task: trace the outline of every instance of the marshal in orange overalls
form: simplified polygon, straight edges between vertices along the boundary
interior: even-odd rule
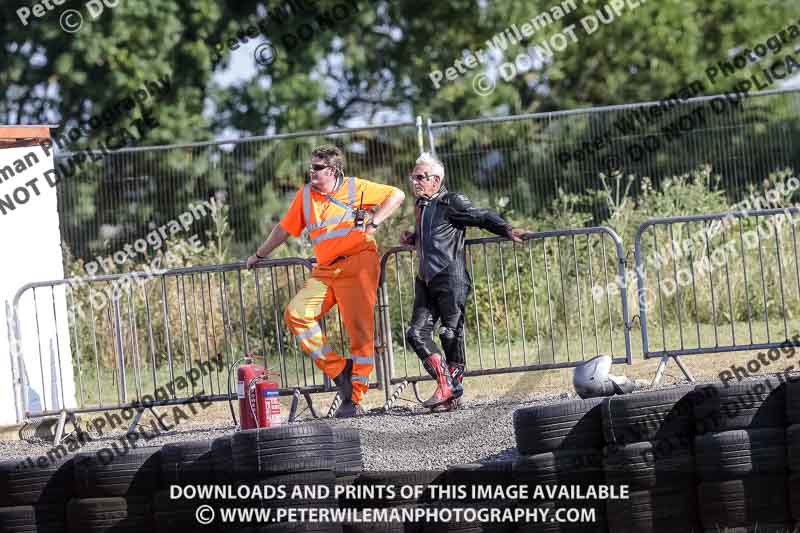
[[[353,208],[363,207],[368,209],[381,204],[399,189],[354,177],[345,177],[337,190],[328,195],[320,193],[308,184],[298,191],[286,215],[279,223],[287,232],[296,237],[306,228],[317,259],[317,264],[303,287],[285,308],[284,319],[304,351],[311,356],[318,367],[332,379],[342,373],[346,360],[331,348],[320,327],[319,320],[337,303],[350,341],[350,351],[353,362],[352,400],[359,404],[368,390],[369,376],[374,366],[374,309],[380,272],[380,263],[377,246],[374,238],[355,226]]]

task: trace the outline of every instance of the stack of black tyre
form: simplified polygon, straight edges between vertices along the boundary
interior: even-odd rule
[[[698,404],[695,415],[698,432],[695,442],[695,459],[698,478],[698,502],[702,509],[701,520],[705,530],[748,528],[757,527],[759,532],[792,531],[788,491],[789,483],[786,442],[786,386],[782,380],[773,375],[734,384],[697,386],[697,390],[706,401]]]
[[[505,489],[513,483],[513,460],[449,465],[433,482],[440,488],[438,493],[429,493],[420,507],[437,507],[441,509],[453,510],[469,508],[479,510],[497,509],[501,510],[519,503],[500,494],[482,494],[473,490],[479,487],[497,487]],[[427,522],[407,525],[405,531],[410,533],[512,533],[516,529],[514,524],[486,522],[482,523],[479,516],[472,520],[468,515],[463,515],[459,518],[455,514],[452,521],[443,523]]]
[[[413,486],[426,487],[431,484],[439,484],[442,479],[442,472],[432,471],[367,471],[356,476],[351,483],[353,492],[344,492],[339,500],[340,507],[353,510],[358,516],[365,509],[411,508],[431,503],[424,493],[418,497],[414,494],[402,494],[400,486]],[[357,519],[343,524],[343,533],[417,533],[423,530],[421,526],[415,528],[413,524],[396,522],[374,523],[364,521],[363,515]],[[445,528],[447,524],[436,524],[439,528]],[[393,491],[387,488],[393,486]]]
[[[304,424],[243,431],[211,440],[198,440],[163,445],[161,452],[161,486],[152,503],[157,533],[196,532],[298,532],[341,532],[339,524],[311,523],[245,523],[220,524],[220,508],[256,508],[269,509],[274,513],[280,507],[336,509],[336,501],[332,496],[328,498],[304,497],[294,499],[290,497],[295,487],[303,488],[312,485],[326,485],[333,494],[333,483],[349,483],[353,474],[363,469],[360,438],[357,432],[347,429],[331,429],[327,424]],[[284,487],[287,498],[234,500],[215,497],[202,499],[170,498],[170,486],[204,485],[231,486],[235,494],[240,485]],[[214,511],[215,520],[211,525],[201,526],[197,521],[195,513],[200,505],[209,505]]]
[[[334,450],[334,456],[335,462],[334,469],[338,484],[351,484],[359,475],[363,470],[363,458],[361,444],[360,433],[355,428],[333,428],[333,436],[335,445]]]
[[[153,496],[160,488],[160,447],[152,446],[117,451],[112,449],[109,453],[83,452],[74,456],[74,496],[67,504],[67,530],[71,533],[93,533],[100,532],[131,533],[152,530],[154,526],[152,507]]]
[[[174,533],[178,531],[216,532],[221,530],[214,524],[202,525],[197,521],[196,512],[199,505],[209,505],[216,511],[227,502],[215,497],[199,499],[185,497],[181,489],[172,494],[172,487],[184,488],[193,485],[204,485],[223,484],[232,481],[227,474],[230,470],[230,436],[222,439],[188,441],[166,444],[161,448],[161,479],[159,491],[155,493],[153,500],[153,510],[156,533]],[[218,445],[221,442],[228,443],[221,450]]]
[[[612,486],[629,485],[629,498],[610,499],[607,503],[609,533],[683,533],[699,530],[695,492],[694,460],[692,447],[694,434],[693,416],[696,400],[694,387],[678,387],[671,389],[608,397],[602,402],[602,426],[606,444],[604,452],[605,481]]]
[[[342,507],[358,510],[367,508],[398,509],[420,509],[424,513],[436,511],[440,516],[450,516],[450,521],[436,521],[370,523],[358,521],[351,521],[343,525],[343,533],[514,533],[518,525],[509,523],[482,523],[480,519],[470,520],[456,514],[457,509],[494,509],[514,508],[525,503],[500,496],[494,497],[476,496],[471,489],[478,486],[507,487],[514,483],[512,472],[513,460],[483,463],[452,464],[444,471],[438,470],[384,472],[365,472],[358,476],[353,483],[354,489],[392,486],[396,489],[393,495],[377,495],[371,498],[357,497],[346,497],[339,502]],[[421,491],[418,497],[408,494],[404,496],[397,489],[402,486],[420,486]]]
[[[788,483],[790,512],[791,517],[796,527],[800,528],[800,376],[793,376],[791,381],[786,383],[786,410],[787,422],[786,440],[789,477]]]
[[[0,463],[0,531],[12,533],[54,533],[66,531],[65,503],[71,498],[73,491],[73,462],[70,460],[42,461],[42,466],[30,461],[28,464],[17,461],[5,461]]]
[[[239,502],[243,506],[252,508],[259,507],[275,514],[279,508],[318,509],[338,509],[338,502],[335,496],[337,453],[338,448],[334,436],[334,431],[328,424],[313,423],[240,431],[231,436],[232,470],[236,480],[234,485],[285,487],[285,498],[268,498]],[[300,525],[286,520],[275,520],[275,524],[232,526],[223,531],[252,532],[265,532],[301,529]],[[341,533],[341,524],[317,522],[302,526],[302,531]],[[309,486],[324,486],[329,488],[328,494],[317,495],[304,493]]]
[[[602,459],[603,439],[601,406],[603,398],[565,401],[553,404],[519,409],[514,412],[513,420],[516,443],[520,456],[512,466],[512,479],[515,483],[526,484],[532,487],[539,485],[559,486],[572,485],[584,488],[604,483],[604,475]],[[567,523],[563,522],[531,523],[518,525],[516,531],[554,533],[580,531],[591,532],[606,532],[606,510],[604,501],[597,500],[545,499],[518,503],[524,506],[535,506],[549,511],[549,516],[553,517],[559,508],[593,509],[596,520],[592,523]]]
[[[161,533],[249,531],[278,532],[342,532],[341,525],[334,523],[221,524],[219,510],[223,507],[257,507],[274,510],[280,507],[337,509],[334,484],[350,484],[363,469],[360,438],[356,431],[312,423],[242,431],[217,439],[187,441],[156,446],[119,446],[119,441],[104,450],[78,453],[69,458],[35,464],[31,461],[8,461],[0,463],[0,533],[101,533],[152,532]],[[299,498],[242,500],[194,496],[186,498],[182,488],[190,485],[211,487],[229,485],[235,489],[241,485],[283,485],[290,496],[294,486],[325,485],[331,490],[327,498],[306,495]],[[196,511],[203,504],[212,508],[214,519],[209,526],[197,522]]]

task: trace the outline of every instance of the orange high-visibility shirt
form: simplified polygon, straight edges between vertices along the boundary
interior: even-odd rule
[[[399,192],[398,188],[388,185],[383,185],[355,177],[345,177],[337,190],[329,194],[333,201],[307,184],[297,191],[289,210],[279,224],[291,235],[297,237],[307,228],[318,263],[325,266],[339,256],[351,255],[367,248],[377,249],[374,239],[363,231],[354,227],[354,209],[361,207],[363,194],[363,208],[368,209],[381,204],[395,192]]]

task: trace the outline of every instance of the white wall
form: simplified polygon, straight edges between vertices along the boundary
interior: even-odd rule
[[[0,391],[0,425],[17,423],[16,399],[12,379],[8,321],[5,302],[11,303],[17,290],[23,285],[31,282],[64,279],[56,189],[50,186],[44,176],[45,171],[53,169],[53,159],[39,146],[0,149],[0,169],[10,165],[13,170],[16,162],[33,152],[40,161],[9,178],[0,174],[0,199],[25,186],[31,193],[29,201],[4,214],[0,211],[0,248],[3,260],[0,264]],[[64,286],[51,293],[50,287],[36,290],[36,308],[31,289],[21,298],[19,309],[22,349],[29,387],[25,391],[30,412],[76,406],[70,341]],[[37,197],[32,186],[24,185],[35,178],[39,193]]]

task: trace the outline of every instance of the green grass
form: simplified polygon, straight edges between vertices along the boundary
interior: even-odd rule
[[[125,374],[128,402],[147,394],[152,395],[157,388],[163,389],[172,399],[172,394],[168,392],[170,383],[176,391],[176,397],[185,397],[203,394],[228,394],[228,369],[240,356],[234,356],[230,361],[223,358],[221,369],[214,359],[210,363],[211,371],[203,375],[203,367],[208,368],[209,362],[202,353],[202,367],[197,360],[189,361],[179,357],[173,359],[171,367],[168,363],[156,367],[154,376],[151,360],[140,361],[138,366],[135,358],[126,359]],[[83,388],[83,395],[81,403],[80,389],[76,389],[76,395],[79,402],[86,406],[103,404],[112,405],[119,402],[119,383],[112,368],[100,367],[100,380],[97,379],[97,366],[94,361],[82,360],[80,374],[77,365],[74,365],[76,387],[81,381]],[[312,385],[321,385],[323,381],[322,372],[311,362],[310,358],[300,355],[296,348],[290,347],[282,360],[278,354],[270,354],[266,359],[266,367],[271,372],[279,372],[281,376],[269,377],[287,388],[301,386],[305,383]],[[187,379],[193,368],[202,373],[194,386],[189,382],[183,390],[177,390],[181,378]],[[231,376],[231,392],[236,395],[236,365]],[[258,351],[254,363],[264,366],[265,360]]]
[[[563,336],[553,339],[545,337],[528,336],[524,345],[520,339],[507,344],[505,335],[496,332],[496,344],[491,344],[491,332],[484,332],[480,346],[471,336],[467,338],[467,370],[498,369],[541,364],[569,363],[588,359],[598,354],[613,354],[617,358],[624,358],[624,339],[620,330],[615,330],[614,335],[601,331],[596,344],[593,336],[585,336],[582,350],[578,336],[569,339]],[[702,347],[715,346],[715,335],[720,344],[732,341],[731,325],[684,324],[682,329],[676,324],[669,324],[663,331],[659,328],[649,329],[650,349],[655,358],[643,359],[641,331],[638,325],[631,332],[632,365],[622,364],[616,366],[614,372],[647,379],[651,378],[658,352],[664,345],[664,338],[669,349],[680,349],[682,337],[684,348],[696,348],[698,328]],[[171,371],[168,363],[157,367],[154,380],[150,359],[141,359],[137,369],[136,359],[128,356],[125,371],[128,401],[146,394],[152,394],[156,387],[163,387],[180,376],[186,377],[190,368],[199,368],[197,361],[189,362],[180,357],[173,358]],[[282,373],[277,379],[286,388],[323,383],[323,375],[306,355],[292,345],[285,348],[284,359],[271,352],[267,358],[267,368]],[[100,365],[100,392],[94,360],[82,358],[80,377],[74,364],[76,384],[81,380],[83,388],[83,405],[96,405],[100,397],[104,406],[118,403],[118,383],[112,369]],[[681,357],[692,373],[714,377],[735,362],[743,364],[757,355],[752,349],[739,352],[732,351],[716,354],[688,355]],[[394,343],[393,378],[428,376],[419,359],[410,347]],[[224,367],[220,371],[215,363],[209,376],[202,376],[194,390],[190,386],[178,393],[179,397],[201,393],[227,394],[227,368],[233,360],[223,359]],[[732,325],[739,344],[750,341],[748,323],[738,322]],[[791,357],[783,356],[780,360],[763,369],[764,373],[781,371],[792,363]],[[766,324],[752,323],[754,342],[766,341]],[[569,376],[572,369],[533,372]],[[487,378],[471,378],[477,391]],[[775,329],[772,324],[770,332],[774,341],[784,328]],[[235,367],[231,385],[235,394],[236,381]],[[561,382],[564,387],[572,387],[566,376]],[[263,365],[265,360],[259,356],[256,362]],[[378,379],[374,370],[370,380]],[[202,361],[207,360],[202,352]]]
[[[610,339],[607,331],[605,336],[601,335],[595,348],[594,339],[584,343],[585,352],[581,352],[580,345],[573,339],[568,350],[565,338],[556,340],[556,358],[551,350],[539,357],[534,343],[528,342],[524,350],[521,342],[507,344],[500,342],[494,347],[487,343],[482,344],[480,351],[477,344],[467,344],[467,370],[473,370],[543,364],[575,362],[588,359],[597,354],[611,354],[612,340],[615,357],[623,357],[624,345],[621,333]],[[646,360],[643,356],[641,331],[638,326],[631,331],[632,365],[618,364],[612,372],[650,380],[659,359],[658,351],[663,348],[662,338],[666,340],[666,346],[670,349],[680,349],[682,335],[685,348],[696,348],[698,327],[684,325],[683,330],[676,323],[662,329],[649,330],[652,357]],[[749,350],[685,355],[680,358],[691,372],[699,376],[714,377],[734,363],[742,364],[757,356],[757,351]],[[427,376],[416,355],[409,347],[395,344],[393,373],[396,380],[403,377]],[[731,340],[730,325],[726,325],[727,337],[721,327],[710,324],[699,324],[701,347],[714,346],[715,333],[720,342]],[[794,362],[790,354],[762,368],[762,373],[781,372]],[[749,340],[749,327],[747,323],[737,322],[732,325],[739,345]],[[755,341],[766,341],[766,328],[764,323],[753,325],[753,337]],[[571,376],[572,369],[560,370],[536,371],[556,375]],[[773,342],[782,342],[782,337],[776,341],[776,331],[770,329]],[[571,381],[562,380],[563,387],[571,387]],[[546,339],[541,346],[550,348],[550,339]],[[676,366],[671,366],[672,374],[680,373]],[[474,378],[477,388],[483,378]]]

